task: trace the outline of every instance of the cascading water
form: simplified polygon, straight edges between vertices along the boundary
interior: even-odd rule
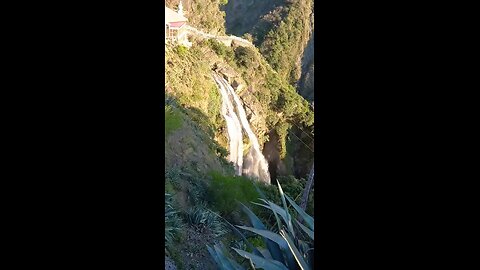
[[[232,148],[236,148],[231,144],[238,144],[238,137],[241,143],[242,151],[236,152],[237,162],[241,159],[241,165],[236,164],[236,169],[239,169],[241,173],[250,177],[256,178],[263,182],[270,183],[270,175],[268,169],[268,163],[260,150],[260,146],[257,138],[251,128],[247,119],[245,111],[241,102],[234,90],[226,80],[215,74],[214,73],[214,78],[220,89],[222,96],[222,114],[227,122],[227,126],[229,135],[231,152],[230,153],[230,159],[233,163],[232,152]],[[244,159],[243,156],[242,126],[245,131],[252,145],[248,153]],[[235,102],[238,113],[240,117],[240,122],[238,118],[233,109],[233,105],[229,97],[228,92],[232,96]],[[241,124],[240,130],[236,124],[236,123]],[[235,128],[229,126],[233,126],[235,121]],[[228,119],[229,117],[235,120]],[[237,133],[236,134],[232,136],[233,133]]]
[[[224,83],[218,75],[213,74],[214,79],[219,87],[222,97],[222,103],[221,112],[227,124],[227,129],[229,140],[229,161],[235,164],[235,171],[237,175],[242,175],[243,159],[243,147],[242,128],[239,121],[229,97]]]

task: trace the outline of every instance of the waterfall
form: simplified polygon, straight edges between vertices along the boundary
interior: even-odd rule
[[[234,110],[226,89],[225,82],[218,75],[214,74],[214,79],[219,87],[221,93],[222,99],[222,103],[221,112],[227,124],[227,129],[229,141],[229,161],[235,164],[235,171],[237,175],[242,175],[243,157],[243,145],[242,128],[237,116]]]
[[[230,161],[232,161],[232,150],[238,142],[236,141],[240,140],[242,151],[234,152],[238,161],[241,160],[241,163],[237,163],[236,169],[239,169],[240,173],[259,180],[263,182],[270,183],[270,175],[268,169],[268,163],[260,150],[260,146],[257,138],[251,128],[246,116],[246,114],[240,99],[234,90],[226,80],[215,74],[214,73],[214,78],[220,89],[222,96],[222,114],[227,122],[227,128],[229,133],[230,149]],[[242,126],[245,131],[252,146],[247,154],[244,158],[243,156]],[[233,105],[228,94],[230,94],[235,102],[239,118],[233,109]]]

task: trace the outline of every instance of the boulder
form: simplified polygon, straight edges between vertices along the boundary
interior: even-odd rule
[[[236,92],[240,92],[245,86],[244,84],[240,82],[236,79],[234,79],[232,83],[232,87],[234,88]]]
[[[230,82],[230,79],[232,79],[239,76],[238,75],[237,72],[227,65],[226,64],[218,63],[218,62],[214,64],[214,70],[222,75]]]

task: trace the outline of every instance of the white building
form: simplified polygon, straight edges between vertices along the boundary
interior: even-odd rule
[[[165,6],[165,43],[170,42],[174,42],[191,47],[191,43],[188,41],[185,29],[184,29],[188,20],[188,19],[183,16],[183,9],[180,3],[179,9],[179,13],[176,12],[169,8]]]

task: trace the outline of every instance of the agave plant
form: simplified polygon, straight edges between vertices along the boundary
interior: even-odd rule
[[[204,229],[206,228],[217,237],[218,237],[227,233],[227,230],[223,224],[222,220],[213,212],[209,210],[203,205],[199,205],[192,208],[186,213],[187,220],[189,224],[195,226],[200,229]]]
[[[266,227],[258,217],[246,206],[242,204],[242,209],[247,215],[252,225],[251,227],[245,226],[235,226],[241,229],[261,236],[264,239],[267,249],[258,249],[252,246],[251,243],[246,243],[251,249],[252,253],[236,248],[231,248],[241,256],[249,260],[251,267],[256,268],[279,270],[294,269],[298,269],[307,270],[314,269],[313,262],[314,238],[314,219],[309,215],[288,196],[284,194],[280,184],[277,181],[283,207],[280,206],[267,200],[261,191],[257,188],[262,198],[260,200],[264,203],[253,203],[266,208],[272,211],[276,220],[279,234],[266,229]],[[212,248],[207,246],[209,252],[217,264],[221,269],[243,270],[244,268],[230,257],[225,248],[221,245],[216,245]],[[287,201],[299,217],[303,220],[301,222],[290,214]],[[246,237],[233,226],[231,227],[246,241]]]
[[[165,241],[166,247],[170,245],[173,241],[174,237],[181,229],[182,225],[180,217],[178,216],[178,212],[174,210],[173,206],[172,205],[172,198],[170,194],[166,193],[165,194]],[[168,253],[166,248],[164,253]]]

